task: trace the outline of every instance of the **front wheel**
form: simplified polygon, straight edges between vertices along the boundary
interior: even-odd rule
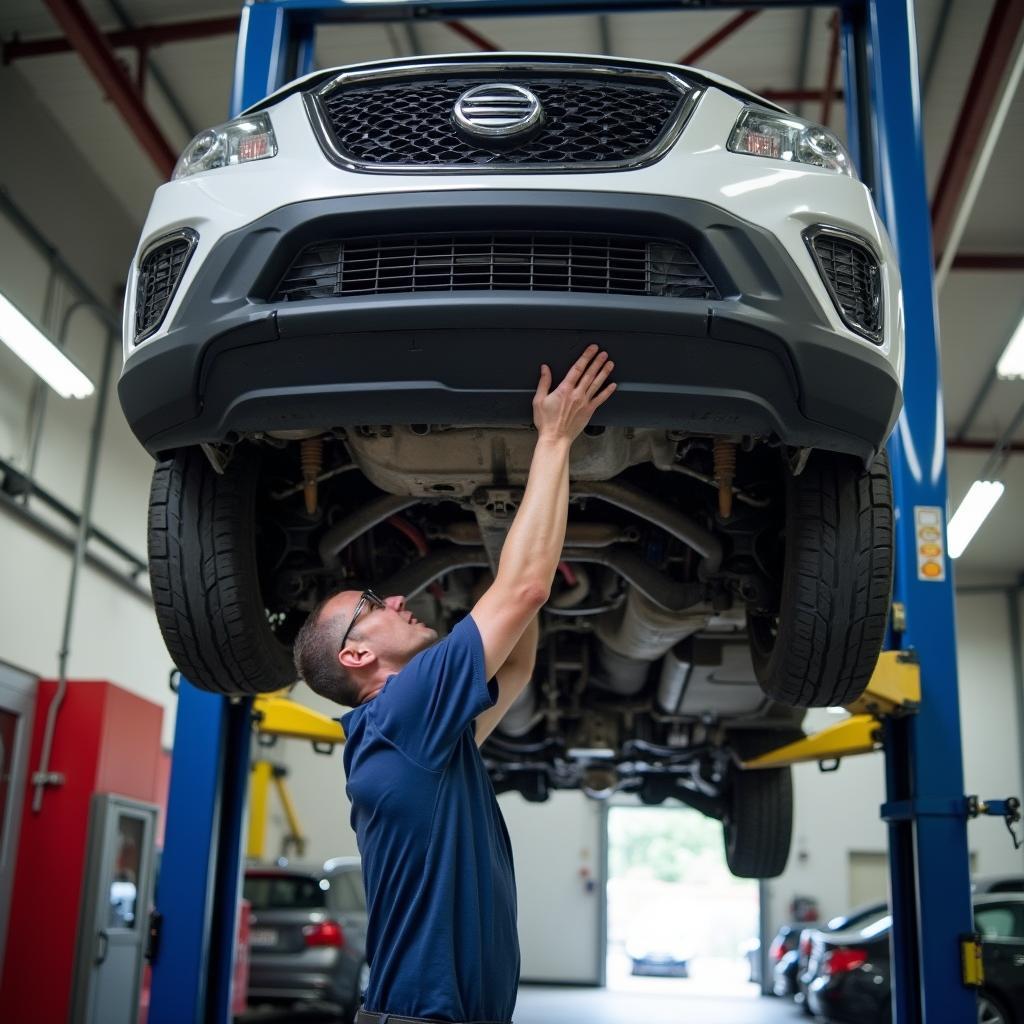
[[[885,631],[891,596],[893,560],[893,513],[891,481],[887,456],[883,449],[868,468],[848,455],[814,451],[801,475],[787,478],[784,528],[765,560],[776,568],[781,585],[762,607],[748,609],[748,631],[754,667],[759,684],[771,699],[793,707],[846,705],[862,694],[875,667]]]
[[[289,648],[278,639],[271,626],[261,594],[256,551],[256,497],[260,465],[259,451],[240,445],[222,475],[215,472],[199,448],[182,449],[155,467],[150,496],[148,545],[151,586],[159,626],[169,653],[183,675],[199,688],[222,694],[252,694],[280,689],[296,680]]]

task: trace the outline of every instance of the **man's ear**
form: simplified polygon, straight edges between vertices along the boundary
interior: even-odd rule
[[[354,670],[365,668],[373,664],[377,659],[373,651],[365,647],[348,645],[339,652],[338,657],[339,661],[344,668]]]

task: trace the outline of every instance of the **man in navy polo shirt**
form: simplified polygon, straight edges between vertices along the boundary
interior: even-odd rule
[[[606,382],[614,364],[592,344],[553,392],[549,367],[543,366],[533,404],[537,440],[524,496],[505,541],[494,583],[444,640],[405,610],[404,598],[346,591],[333,595],[314,609],[295,642],[298,672],[316,692],[354,709],[340,719],[346,734],[344,757],[352,823],[361,853],[368,905],[367,953],[371,974],[358,1024],[403,1024],[407,1021],[510,1023],[519,979],[515,884],[509,836],[478,749],[528,682],[533,669],[537,639],[536,615],[547,599],[564,543],[569,495],[569,447],[616,386]]]

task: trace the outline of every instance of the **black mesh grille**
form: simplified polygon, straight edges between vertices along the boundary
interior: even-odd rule
[[[669,83],[636,83],[576,78],[531,78],[519,81],[539,98],[546,118],[542,126],[529,134],[500,143],[471,139],[459,133],[451,118],[456,99],[475,82],[464,78],[407,81],[355,86],[343,86],[319,100],[338,149],[356,163],[381,166],[470,167],[566,164],[613,164],[636,161],[650,151],[671,124],[684,96]]]
[[[582,292],[718,299],[717,289],[689,247],[674,241],[590,234],[508,232],[487,234],[397,236],[323,241],[308,246],[299,253],[273,295],[273,302],[400,292],[498,290]]]
[[[137,284],[135,312],[135,338],[136,342],[156,330],[163,319],[190,256],[196,240],[194,233],[180,235],[153,249],[145,255],[141,263]]]
[[[868,248],[844,237],[822,232],[814,236],[812,246],[820,268],[845,322],[852,328],[878,342],[882,329],[882,291],[880,270],[876,259]]]

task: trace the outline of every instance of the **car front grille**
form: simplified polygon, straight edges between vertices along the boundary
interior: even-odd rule
[[[717,288],[689,246],[676,241],[593,234],[504,232],[498,233],[429,234],[321,241],[307,246],[296,257],[270,299],[275,302],[406,292],[495,291],[499,290],[577,292],[712,299],[720,297]]]
[[[138,343],[154,332],[161,324],[199,237],[193,231],[186,229],[159,241],[145,253],[141,261],[136,288],[134,341]]]
[[[824,281],[843,320],[851,329],[876,343],[882,343],[883,311],[881,274],[877,259],[867,246],[845,235],[824,230],[817,230],[808,237],[808,242]]]
[[[308,97],[322,138],[331,157],[356,169],[389,171],[398,170],[497,171],[535,168],[577,170],[639,166],[661,155],[681,125],[697,92],[680,80],[663,74],[609,75],[592,71],[575,75],[516,72],[503,65],[495,69],[409,78],[347,81],[345,76]],[[480,138],[461,132],[453,120],[454,104],[464,92],[476,85],[509,81],[533,91],[543,110],[543,120],[534,130],[503,140]]]

